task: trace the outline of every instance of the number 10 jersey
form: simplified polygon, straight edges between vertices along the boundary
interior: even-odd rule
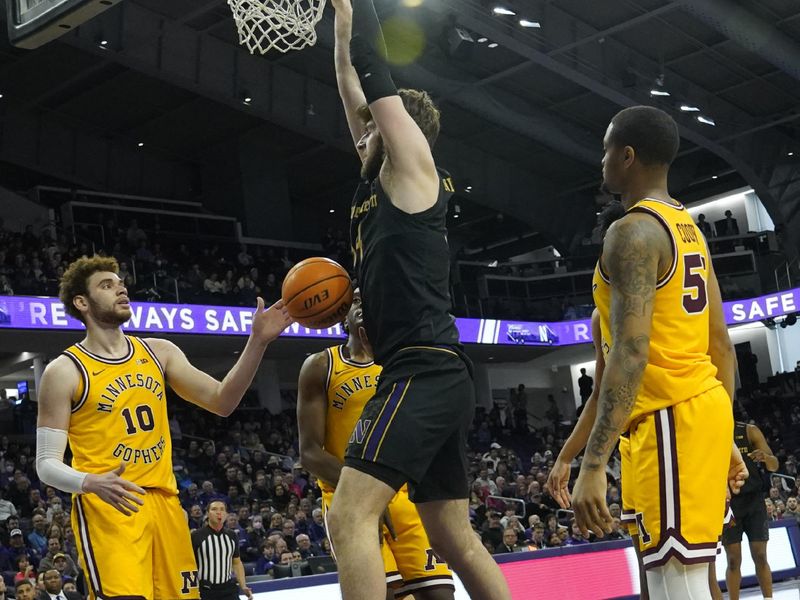
[[[136,337],[126,336],[129,351],[123,358],[113,359],[90,353],[80,342],[63,351],[72,361],[80,374],[80,381],[73,398],[68,437],[73,456],[72,465],[78,472],[103,473],[117,468],[122,461],[126,463],[124,478],[142,487],[159,489],[172,494],[178,493],[173,471],[171,439],[169,429],[165,381],[162,366],[146,342]]]
[[[648,361],[634,408],[626,428],[645,415],[682,402],[722,384],[716,377],[717,371],[708,353],[709,343],[709,313],[707,287],[711,265],[708,248],[704,238],[683,205],[647,198],[634,205],[629,211],[649,214],[666,229],[672,248],[672,263],[658,278],[654,301]],[[603,267],[602,256],[596,266],[593,278],[593,297],[599,312],[603,347],[607,350],[614,346],[610,326],[611,288],[613,284]]]

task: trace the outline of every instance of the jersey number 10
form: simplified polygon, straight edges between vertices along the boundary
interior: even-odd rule
[[[149,431],[153,430],[155,425],[152,411],[149,405],[144,404],[136,407],[134,412],[138,426],[138,430],[143,431]],[[126,434],[131,435],[137,433],[137,428],[129,408],[124,408],[121,413],[126,423]]]

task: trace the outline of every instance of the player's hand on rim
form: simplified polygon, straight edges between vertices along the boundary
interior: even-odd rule
[[[126,467],[123,461],[118,468],[102,474],[88,474],[84,480],[83,493],[94,493],[104,501],[126,516],[138,512],[138,507],[144,504],[143,499],[133,493],[145,495],[146,491],[135,484],[121,477]]]
[[[607,533],[611,533],[611,524],[613,520],[608,509],[605,497],[607,489],[607,480],[604,468],[599,468],[594,470],[586,470],[582,469],[576,482],[572,499],[572,506],[574,511],[576,523],[585,537],[591,531],[601,538]]]
[[[254,339],[258,340],[264,343],[269,343],[274,340],[293,322],[283,301],[279,300],[265,310],[265,303],[263,297],[258,297],[256,310],[253,315],[253,319],[251,335]]]
[[[571,470],[571,465],[559,459],[557,459],[549,475],[544,487],[549,494],[559,505],[563,509],[568,509],[571,505],[572,499],[568,487]]]

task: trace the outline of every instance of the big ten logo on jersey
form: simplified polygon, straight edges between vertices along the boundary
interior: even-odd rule
[[[451,177],[446,177],[441,180],[443,188],[447,192],[454,193],[455,189],[453,181]]]
[[[199,587],[198,573],[197,569],[193,571],[181,571],[180,576],[182,579],[181,594],[188,594],[191,589],[195,589]]]
[[[376,388],[378,377],[370,374],[366,375],[359,375],[352,378],[348,381],[338,385],[335,392],[335,396],[332,401],[332,407],[340,410],[344,409],[345,404],[350,397],[356,392],[367,389]]]
[[[373,208],[377,208],[377,194],[371,194],[368,199],[361,203],[355,205],[351,207],[351,220],[355,219],[362,215],[367,213]]]
[[[349,443],[355,443],[359,444],[363,443],[366,438],[366,436],[372,421],[369,419],[359,419],[356,424],[349,440]]]
[[[694,224],[680,223],[675,224],[681,239],[684,243],[699,243],[699,238],[696,226]]]

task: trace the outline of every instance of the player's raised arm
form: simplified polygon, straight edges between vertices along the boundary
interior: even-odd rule
[[[327,352],[323,351],[308,357],[301,368],[298,384],[297,413],[300,459],[304,468],[332,487],[336,487],[344,463],[324,449],[328,400],[325,386],[330,360]]]
[[[335,43],[334,50],[335,68],[338,88],[353,141],[357,145],[364,132],[365,122],[359,113],[359,109],[366,106],[367,102],[357,74],[351,63],[350,56],[350,42],[352,35],[352,20],[353,14],[351,0],[331,0],[335,10]]]
[[[38,400],[36,469],[38,477],[44,484],[69,493],[95,493],[103,500],[127,516],[138,511],[138,505],[142,505],[144,501],[133,493],[145,494],[145,490],[119,476],[124,472],[124,464],[113,471],[102,474],[91,474],[78,471],[63,462],[68,440],[68,434],[73,397],[79,385],[79,375],[75,367],[66,356],[60,356],[52,361],[44,371],[39,385]]]
[[[222,416],[228,416],[235,410],[251,383],[269,343],[278,337],[283,330],[291,324],[291,320],[282,301],[277,302],[265,311],[263,299],[259,297],[257,307],[253,317],[252,330],[244,349],[238,360],[221,382],[193,366],[182,351],[173,343],[162,339],[152,338],[147,340],[162,363],[166,382],[184,399],[213,413]]]
[[[438,178],[431,150],[431,143],[406,109],[392,78],[386,59],[386,50],[384,38],[372,0],[352,0],[353,17],[352,36],[350,44],[351,62],[358,76],[371,116],[380,132],[387,158],[391,167],[393,186],[396,179],[411,179],[419,189],[407,190],[412,194],[431,192],[434,201],[438,187]]]
[[[598,399],[597,414],[573,495],[573,504],[578,524],[585,533],[592,529],[599,537],[610,530],[611,518],[605,501],[606,487],[605,467],[616,442],[632,412],[648,359],[654,300],[658,276],[660,252],[660,242],[667,243],[664,233],[654,219],[645,215],[629,214],[610,228],[604,243],[603,264],[611,280],[611,297],[610,322],[613,344],[608,356]]]
[[[564,510],[570,507],[571,499],[568,487],[572,462],[575,458],[586,446],[597,414],[597,400],[602,382],[603,372],[605,368],[605,360],[602,349],[602,336],[600,328],[599,311],[594,309],[591,320],[593,343],[595,351],[595,385],[574,428],[559,454],[545,484],[545,488]]]

